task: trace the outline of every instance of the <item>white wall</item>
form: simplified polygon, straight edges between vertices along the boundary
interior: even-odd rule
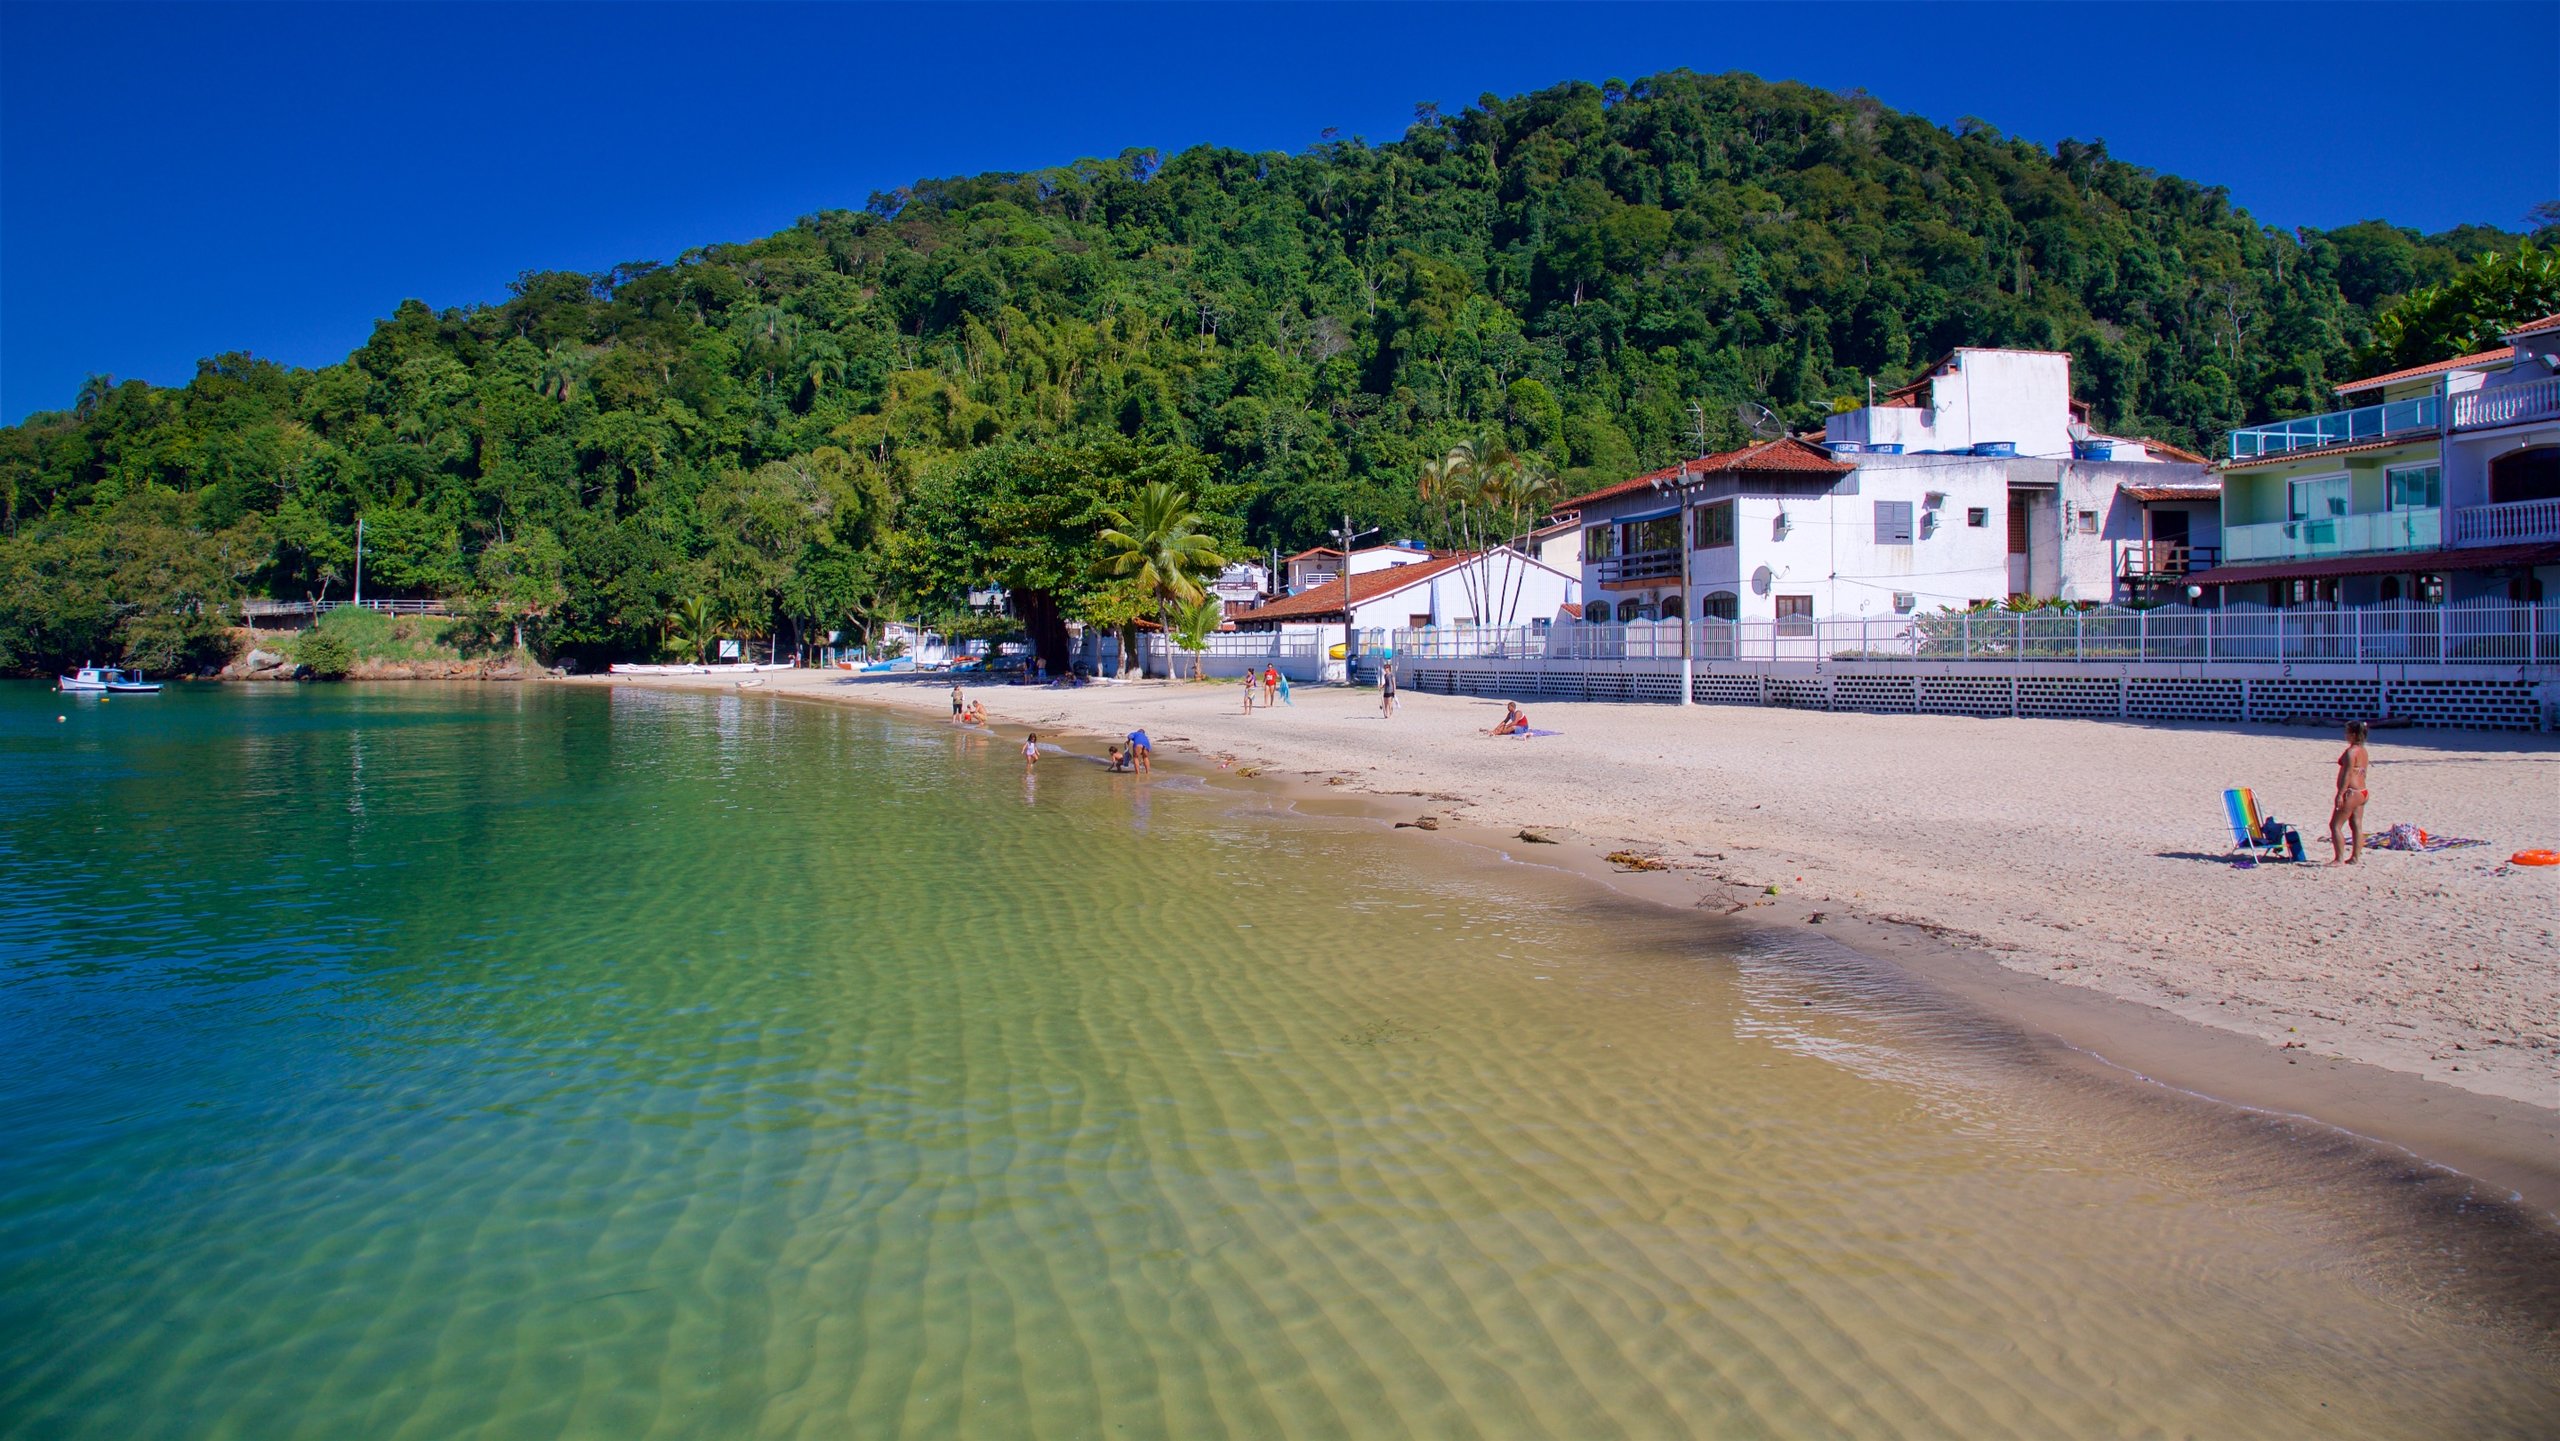
[[[1354,609],[1354,624],[1362,630],[1410,628],[1415,616],[1429,616],[1427,624],[1436,626],[1481,625],[1518,626],[1553,618],[1564,604],[1580,600],[1581,587],[1578,577],[1546,566],[1516,551],[1499,551],[1487,559],[1443,571],[1414,586],[1360,603]]]
[[[1929,380],[1918,407],[1870,407],[1831,417],[1826,424],[1826,439],[1899,444],[1907,451],[1968,449],[1978,443],[2010,441],[2021,456],[2068,457],[2071,453],[2069,356],[2053,353],[1961,348],[1952,357],[1953,370]]]

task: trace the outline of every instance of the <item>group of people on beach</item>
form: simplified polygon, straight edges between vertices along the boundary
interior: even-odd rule
[[[955,683],[950,692],[952,723],[956,725],[985,726],[985,715],[982,703],[964,698],[961,687]]]

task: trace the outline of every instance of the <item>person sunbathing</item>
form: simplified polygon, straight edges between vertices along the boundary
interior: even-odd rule
[[[1529,719],[1519,708],[1516,702],[1506,703],[1506,714],[1489,733],[1497,737],[1523,734],[1529,730]]]

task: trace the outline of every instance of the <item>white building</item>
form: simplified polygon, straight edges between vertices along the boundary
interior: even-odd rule
[[[1285,576],[1284,594],[1296,595],[1328,587],[1338,587],[1345,566],[1344,551],[1317,546],[1286,557],[1282,562]],[[1347,568],[1355,575],[1402,566],[1424,563],[1434,559],[1428,550],[1415,541],[1405,540],[1389,545],[1375,546],[1351,552]]]
[[[1269,594],[1269,570],[1258,562],[1236,561],[1226,565],[1206,589],[1218,601],[1223,615],[1260,604]]]
[[[1593,623],[1678,618],[1775,619],[1901,614],[2030,595],[2086,602],[2165,598],[2190,572],[2214,564],[2220,536],[2219,481],[2200,458],[2153,440],[2125,440],[2092,432],[2071,397],[2067,354],[1964,348],[1874,405],[1830,417],[1823,444],[1790,437],[1682,463],[1564,502],[1581,513],[1585,617]]]
[[[1288,624],[1342,624],[1348,597],[1350,625],[1356,630],[1525,625],[1548,620],[1580,597],[1580,578],[1512,548],[1502,547],[1482,555],[1435,556],[1401,546],[1386,546],[1352,553],[1348,587],[1344,584],[1339,552],[1322,552],[1335,558],[1328,582],[1306,585],[1261,607],[1232,614],[1231,620],[1242,631],[1275,629]]]

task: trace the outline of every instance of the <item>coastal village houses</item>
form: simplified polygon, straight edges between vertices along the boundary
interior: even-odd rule
[[[1579,512],[1584,618],[1593,624],[1689,618],[1776,621],[1887,616],[2029,595],[2087,602],[2166,598],[2219,553],[2219,479],[2202,458],[2156,442],[2096,434],[2070,394],[2070,357],[2064,353],[1967,348],[1952,351],[1911,384],[1828,420],[1822,442],[1789,436],[1683,462],[1565,501],[1557,513]]]
[[[1292,625],[1340,625],[1345,619],[1347,598],[1351,626],[1362,631],[1544,624],[1580,598],[1580,578],[1509,546],[1481,554],[1434,554],[1409,541],[1351,551],[1318,548],[1285,559],[1288,592],[1262,606],[1230,613],[1229,619],[1240,631],[1273,630]]]
[[[2517,327],[2497,349],[2354,381],[2335,388],[2348,409],[2232,431],[2222,471],[2222,550],[2219,563],[2188,578],[2222,598],[2280,606],[2307,603],[2540,601],[2560,582],[2560,314]]]

